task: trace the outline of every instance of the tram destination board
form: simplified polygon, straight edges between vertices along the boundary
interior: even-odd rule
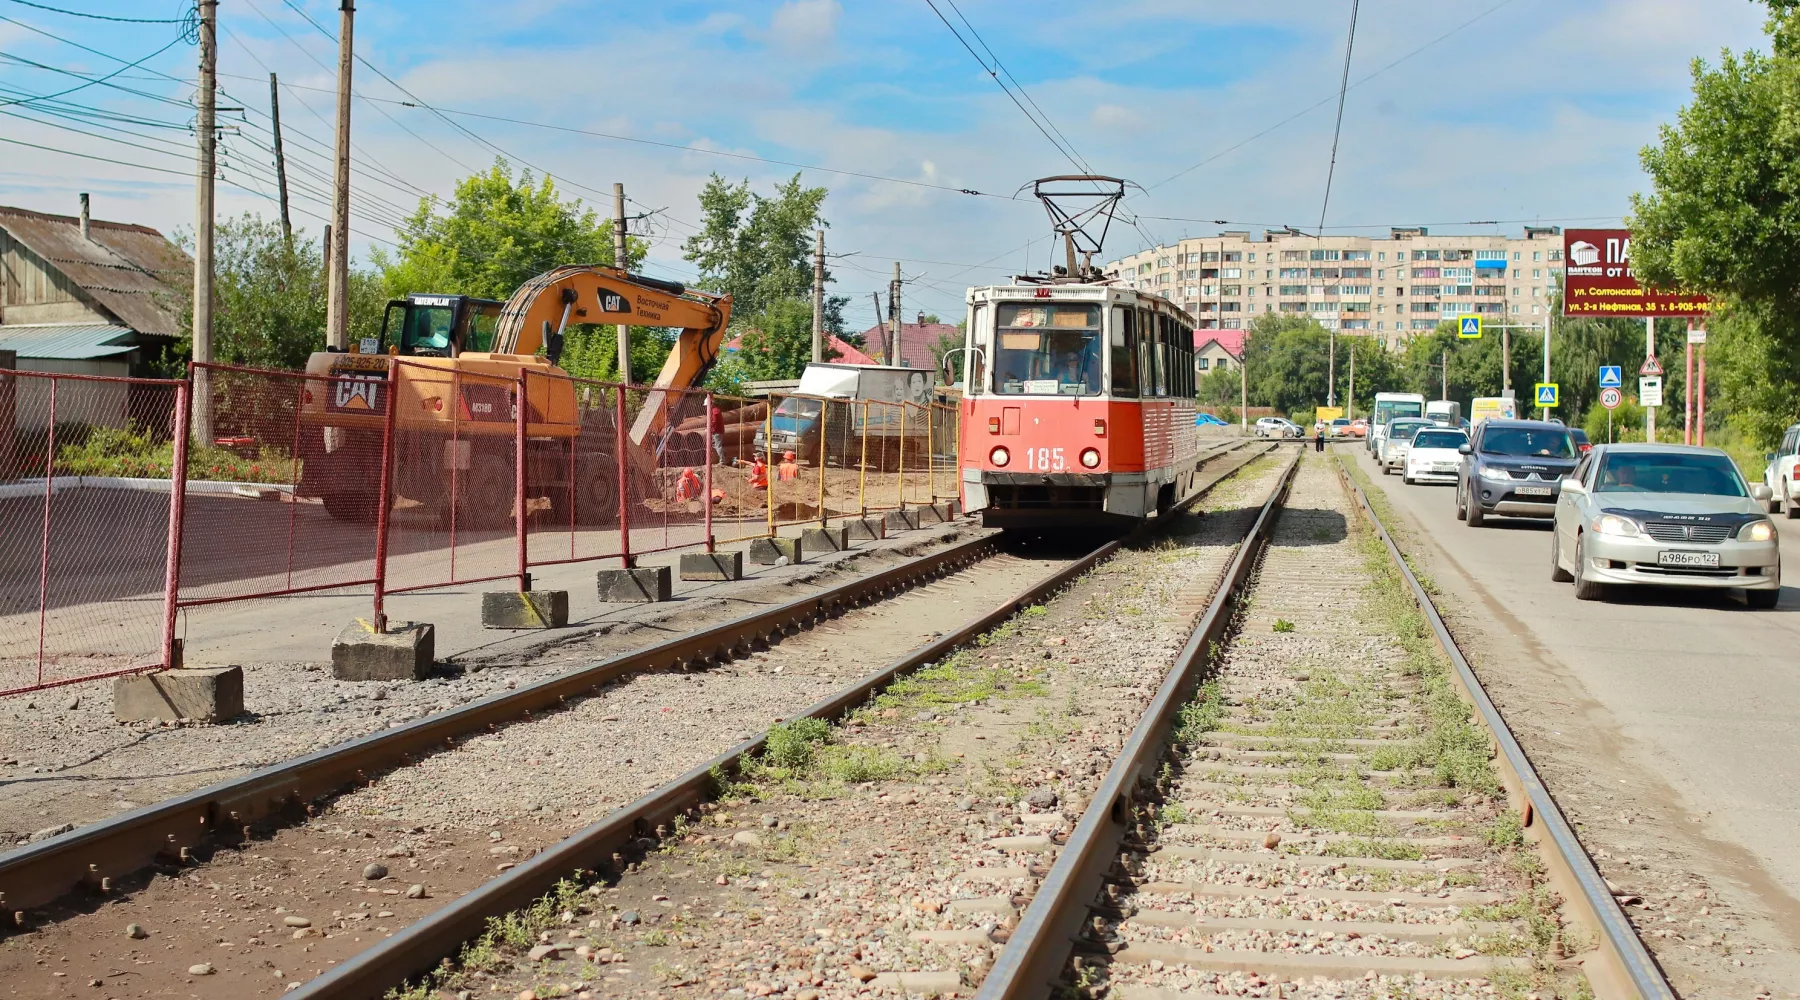
[[[1631,232],[1625,229],[1566,229],[1564,233],[1564,316],[1670,317],[1703,316],[1712,311],[1713,305],[1704,295],[1648,289],[1639,284],[1631,265]]]

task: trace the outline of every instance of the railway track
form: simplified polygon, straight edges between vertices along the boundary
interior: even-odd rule
[[[1065,987],[1136,1000],[1234,995],[1324,998],[1539,996],[1663,1000],[1674,996],[1486,695],[1421,587],[1356,487],[1331,460],[1320,457],[1303,467],[1284,506],[1264,508],[1267,549],[1240,548],[1223,587],[1043,880],[976,995],[982,998],[1041,998]]]
[[[981,560],[995,551],[991,539],[977,539],[840,587],[535,684],[161,803],[0,857],[0,890],[17,926],[33,923],[25,911],[63,899],[71,914],[118,899],[118,883],[150,863],[178,873],[220,848],[252,848],[275,826],[300,822],[332,797],[376,780],[383,772],[444,756],[500,725],[545,718],[613,680],[633,674],[726,661],[830,618]],[[414,925],[409,936],[440,934],[483,906],[488,916],[545,890],[547,874],[569,859],[558,848],[509,869],[496,888],[480,890]],[[682,809],[678,801],[706,784],[692,774],[597,825],[577,853],[602,859]],[[1249,442],[1210,451],[1208,474],[1219,479],[1254,458],[1263,445]],[[907,667],[896,665],[836,700],[848,705]],[[329,986],[327,995],[353,995]]]

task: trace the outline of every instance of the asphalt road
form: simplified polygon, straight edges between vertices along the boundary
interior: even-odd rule
[[[1607,602],[1577,602],[1571,585],[1550,581],[1549,522],[1490,517],[1483,528],[1471,528],[1454,516],[1454,486],[1403,485],[1397,475],[1384,478],[1360,447],[1357,458],[1371,477],[1479,591],[1482,602],[1515,634],[1516,650],[1485,650],[1489,655],[1541,658],[1560,667],[1611,715],[1627,745],[1623,755],[1652,768],[1684,801],[1678,804],[1697,816],[1711,813],[1705,824],[1710,837],[1738,846],[1768,873],[1764,892],[1783,892],[1789,899],[1766,899],[1773,910],[1793,912],[1800,894],[1800,732],[1800,521],[1776,517],[1783,544],[1783,578],[1787,583],[1775,610],[1750,611],[1737,593],[1615,587]]]

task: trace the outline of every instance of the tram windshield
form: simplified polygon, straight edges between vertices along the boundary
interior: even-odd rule
[[[1099,395],[1103,384],[1101,309],[1096,305],[1068,303],[1033,302],[1029,303],[1003,303],[998,306],[994,358],[994,390],[997,394],[1032,395]]]

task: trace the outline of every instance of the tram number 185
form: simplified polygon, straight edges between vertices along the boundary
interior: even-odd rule
[[[1065,471],[1064,448],[1025,448],[1026,466],[1029,471],[1057,472]]]

